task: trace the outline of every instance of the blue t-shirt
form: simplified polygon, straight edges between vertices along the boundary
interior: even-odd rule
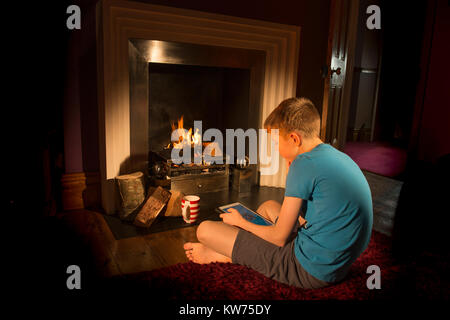
[[[371,236],[373,216],[371,192],[365,176],[355,162],[348,156],[328,144],[322,143],[310,151],[297,156],[290,166],[286,182],[285,196],[301,198],[305,202],[305,218],[308,222],[306,229],[301,228],[295,240],[295,254],[299,262],[308,273],[321,280],[328,282],[335,282],[343,279],[347,273],[351,265],[367,247]]]

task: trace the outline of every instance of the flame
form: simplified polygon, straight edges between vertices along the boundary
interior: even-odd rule
[[[201,145],[201,136],[197,127],[196,130],[194,134],[192,134],[192,128],[190,128],[187,132],[184,128],[183,116],[182,115],[178,122],[176,127],[174,122],[171,124],[172,130],[172,132],[176,130],[178,131],[178,134],[179,138],[177,142],[176,141],[172,142],[172,144],[173,148],[178,149],[182,149],[184,145],[196,146]],[[169,143],[168,148],[170,145]]]

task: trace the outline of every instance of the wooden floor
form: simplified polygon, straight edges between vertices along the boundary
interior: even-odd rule
[[[180,228],[162,232],[137,235],[133,237],[115,237],[111,231],[110,227],[101,213],[89,210],[77,210],[79,211],[64,212],[59,216],[69,228],[75,230],[77,240],[80,239],[92,252],[96,268],[102,275],[107,277],[117,275],[134,273],[156,269],[180,263],[188,262],[183,247],[185,242],[193,241],[197,242],[196,234],[197,226]],[[202,199],[202,210],[206,212],[221,205],[238,201],[251,208],[256,208],[263,202],[269,199],[274,199],[281,202],[284,196],[284,189],[271,187],[255,187],[251,193],[238,193],[233,191],[203,194]]]
[[[110,230],[107,224],[100,213],[87,210],[78,210],[76,211],[65,212],[59,215],[79,236],[82,242],[91,248],[95,265],[100,274],[106,277],[123,274],[127,274],[151,270],[184,262],[188,262],[183,249],[183,244],[188,241],[197,241],[196,234],[196,226],[172,230],[148,235],[116,240]]]
[[[101,213],[88,210],[79,210],[62,213],[58,216],[72,229],[76,232],[78,238],[91,249],[96,267],[100,274],[106,277],[123,274],[128,274],[156,269],[180,263],[188,262],[183,249],[183,243],[190,241],[197,241],[196,234],[197,226],[176,229],[172,230],[116,240]],[[371,188],[374,205],[374,229],[389,235],[393,227],[395,211],[402,183],[395,180],[364,172]],[[240,197],[235,199],[227,196],[221,203],[228,203],[234,201],[240,201],[252,208],[256,208],[264,200],[282,198],[283,193],[276,190],[266,187],[256,192],[249,198]]]

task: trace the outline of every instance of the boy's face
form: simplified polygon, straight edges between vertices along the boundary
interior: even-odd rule
[[[284,158],[289,161],[293,161],[298,154],[298,148],[301,137],[298,134],[294,132],[290,133],[282,132],[284,131],[280,130],[279,139],[279,144],[278,146],[280,155]]]

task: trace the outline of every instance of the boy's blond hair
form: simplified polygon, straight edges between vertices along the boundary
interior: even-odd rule
[[[266,119],[263,126],[268,129],[272,128],[277,129],[286,134],[294,131],[300,132],[303,138],[309,138],[318,137],[320,133],[320,116],[315,106],[309,99],[301,97],[297,98],[293,97],[285,100],[280,103],[277,108],[274,109]]]

